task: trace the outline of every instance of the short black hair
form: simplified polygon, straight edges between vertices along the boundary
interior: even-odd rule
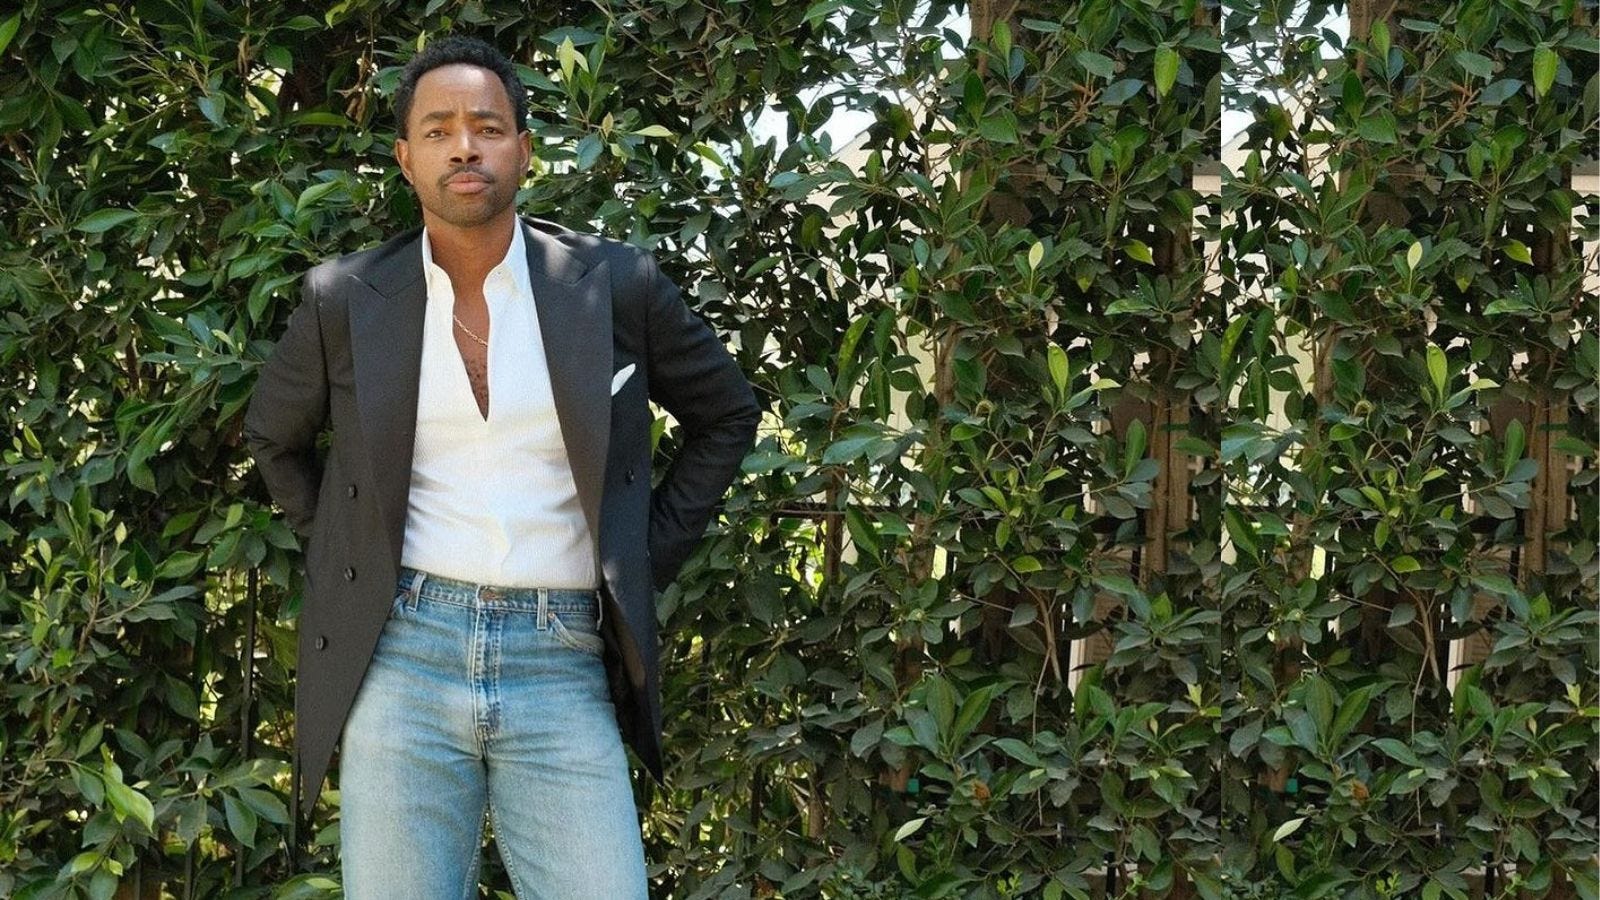
[[[513,121],[518,132],[527,131],[527,111],[526,92],[510,60],[492,45],[473,37],[449,35],[431,41],[404,65],[394,99],[394,110],[397,121],[397,135],[404,140],[407,136],[407,121],[417,82],[427,72],[440,66],[465,63],[487,69],[499,77],[507,92],[513,111]]]

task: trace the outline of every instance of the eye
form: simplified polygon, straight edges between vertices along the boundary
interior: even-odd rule
[[[425,137],[432,137],[443,133],[440,129],[433,129],[428,131],[425,135]]]
[[[500,128],[493,126],[487,126],[482,130],[493,133],[498,134],[500,133]]]

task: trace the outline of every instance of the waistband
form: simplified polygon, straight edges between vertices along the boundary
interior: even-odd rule
[[[406,566],[401,566],[397,588],[437,602],[468,607],[536,612],[542,604],[548,609],[594,614],[598,621],[603,612],[597,589],[529,587],[509,587],[477,583],[445,577]]]

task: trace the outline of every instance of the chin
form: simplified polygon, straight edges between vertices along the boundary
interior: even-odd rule
[[[509,203],[477,205],[465,208],[451,205],[443,205],[430,210],[436,217],[453,226],[460,227],[471,227],[481,225],[491,221],[509,207]]]

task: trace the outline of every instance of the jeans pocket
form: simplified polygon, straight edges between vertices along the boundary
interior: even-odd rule
[[[576,613],[565,611],[559,612],[552,610],[549,615],[550,629],[560,642],[572,649],[598,656],[603,655],[604,641],[599,635],[576,624]],[[573,621],[573,625],[569,627],[564,617]]]

